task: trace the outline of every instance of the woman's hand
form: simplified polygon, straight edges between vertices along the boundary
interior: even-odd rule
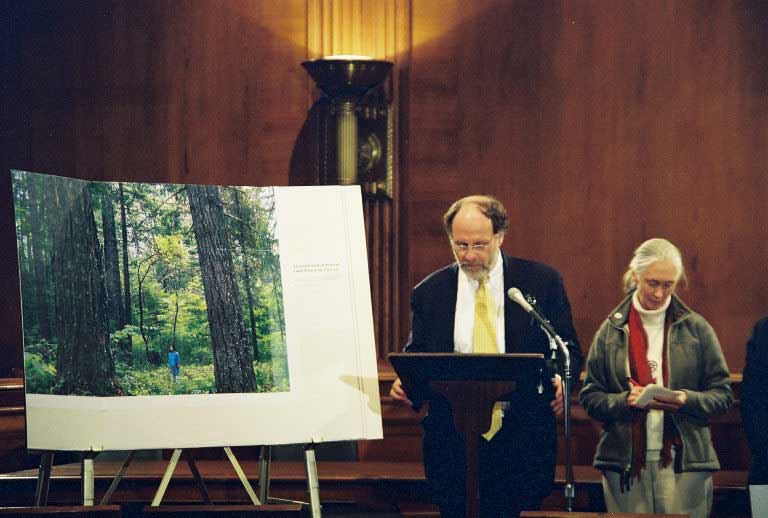
[[[687,403],[687,395],[684,391],[676,390],[673,396],[668,396],[658,395],[644,407],[637,407],[636,403],[647,387],[640,386],[633,383],[630,386],[630,391],[627,397],[627,401],[630,407],[641,408],[647,410],[660,410],[672,412],[676,412]]]
[[[651,410],[662,410],[671,412],[675,412],[685,405],[687,402],[687,396],[686,392],[679,390],[674,391],[674,396],[665,396],[659,395],[655,397],[653,401],[648,404],[647,408]]]
[[[627,402],[630,407],[636,407],[636,403],[644,391],[645,387],[638,385],[634,383],[630,383],[630,391],[627,397]]]

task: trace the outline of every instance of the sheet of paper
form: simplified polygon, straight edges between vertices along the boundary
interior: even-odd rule
[[[768,516],[768,485],[750,485],[749,489],[752,517],[763,517]]]
[[[667,397],[673,397],[676,395],[674,391],[658,385],[652,384],[647,386],[636,403],[636,407],[644,408],[658,396]]]

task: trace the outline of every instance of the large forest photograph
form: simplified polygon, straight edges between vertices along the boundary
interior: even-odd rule
[[[25,384],[27,393],[85,396],[124,396],[288,392],[289,380],[278,239],[274,231],[277,219],[273,188],[106,182],[96,182],[18,171],[12,171],[23,320]]]

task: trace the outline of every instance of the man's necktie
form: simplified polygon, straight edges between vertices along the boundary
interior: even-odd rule
[[[473,340],[473,353],[498,353],[496,330],[496,319],[494,303],[491,293],[488,287],[488,276],[479,281],[479,286],[475,295],[475,306]],[[491,440],[501,427],[503,412],[500,403],[496,403],[493,408],[491,424],[489,430],[482,436],[487,440]]]

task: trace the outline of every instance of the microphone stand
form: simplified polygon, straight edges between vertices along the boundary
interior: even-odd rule
[[[567,344],[557,333],[549,321],[545,318],[533,307],[537,301],[531,296],[524,296],[518,288],[512,287],[507,292],[508,297],[521,306],[539,325],[548,338],[554,359],[558,350],[562,356],[565,373],[562,377],[564,428],[565,436],[565,452],[566,468],[564,493],[567,504],[567,511],[572,511],[575,497],[575,489],[571,451],[570,402],[570,391],[572,382],[571,369],[571,359]]]
[[[554,356],[559,349],[563,358],[564,372],[562,379],[563,403],[564,437],[565,447],[565,478],[564,495],[566,499],[566,503],[567,511],[572,512],[575,496],[575,487],[571,454],[570,400],[570,389],[572,384],[570,353],[567,347],[567,343],[560,336],[555,333],[551,333],[547,326],[541,325],[541,328],[547,336]]]

